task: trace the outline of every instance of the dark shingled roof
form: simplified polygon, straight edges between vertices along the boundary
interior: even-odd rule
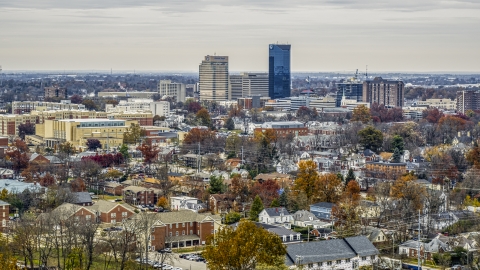
[[[76,193],[72,193],[72,199],[73,203],[77,204],[82,203],[80,204],[87,203],[92,203],[92,199],[90,194],[87,192],[74,192]]]
[[[336,205],[335,204],[327,202],[318,202],[320,203],[316,203],[309,206],[312,206],[324,208],[331,208],[329,209],[334,208],[332,207]]]
[[[280,216],[281,212],[284,216],[286,215],[290,215],[290,213],[283,207],[277,207],[275,208],[266,208],[265,210],[267,214],[271,217],[278,216]]]
[[[348,238],[322,241],[318,241],[287,245],[286,266],[296,265],[296,258],[301,257],[302,259],[302,264],[316,263],[321,262],[332,261],[353,258],[357,256],[367,256],[380,254],[379,252],[365,236],[357,236]]]

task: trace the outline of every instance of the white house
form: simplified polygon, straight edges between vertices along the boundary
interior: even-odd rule
[[[170,202],[171,210],[177,210],[184,209],[191,210],[189,207],[189,205],[195,205],[199,203],[198,199],[196,198],[184,196],[181,196],[177,197],[170,197]]]
[[[293,222],[293,218],[291,214],[283,207],[277,207],[275,208],[267,208],[263,210],[260,212],[259,217],[259,222],[272,225],[285,225],[283,226],[289,229],[291,228],[291,223]]]

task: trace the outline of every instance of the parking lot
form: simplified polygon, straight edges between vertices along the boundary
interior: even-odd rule
[[[172,261],[168,261],[170,260],[163,262],[171,266],[175,267],[179,267],[183,270],[206,270],[206,263],[189,260],[184,258],[180,258],[179,254],[174,254],[174,258],[176,258]],[[151,261],[155,261],[155,257],[153,256],[148,256],[153,260]],[[173,269],[171,268],[166,268],[169,269]],[[156,266],[153,267],[157,268]]]
[[[175,255],[178,260],[176,260],[173,262],[173,266],[178,267],[180,267],[185,270],[206,270],[206,263],[200,262],[190,261],[185,259],[179,258],[177,254]]]

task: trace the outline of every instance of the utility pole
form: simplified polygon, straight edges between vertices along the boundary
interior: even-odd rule
[[[244,157],[243,146],[242,144],[241,151],[241,163],[243,166],[244,162]]]
[[[419,209],[418,222],[419,222],[418,225],[418,250],[417,254],[418,260],[418,270],[422,269],[421,268],[421,257],[420,252],[421,248],[420,241],[421,236],[420,217],[420,211]]]
[[[197,164],[197,171],[199,174],[201,165],[200,156],[200,149],[201,151],[200,145],[200,141],[198,144],[198,149]]]

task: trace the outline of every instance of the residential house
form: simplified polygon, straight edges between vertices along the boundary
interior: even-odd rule
[[[212,212],[217,214],[220,213],[226,213],[233,209],[234,211],[235,209],[236,203],[235,198],[232,197],[226,194],[211,194],[209,200],[209,208]]]
[[[323,241],[317,241],[288,245],[285,263],[291,269],[344,269],[346,270],[372,266],[378,259],[379,252],[371,242],[364,236],[356,236],[342,239],[338,239]]]
[[[383,230],[381,229],[369,226],[368,226],[362,229],[362,235],[366,236],[375,246],[379,246],[378,245],[389,241],[389,239]]]
[[[288,244],[297,243],[301,241],[301,233],[288,229],[282,226],[279,226],[273,225],[257,222],[255,222],[255,223],[257,227],[261,227],[270,232],[276,235],[281,239],[283,243]],[[238,223],[232,225],[235,229],[238,225]]]
[[[13,179],[14,173],[14,171],[10,169],[2,168],[0,168],[0,179]]]
[[[291,214],[283,207],[276,207],[274,208],[267,208],[262,210],[259,214],[259,222],[262,223],[273,225],[282,225],[286,227],[286,228],[290,228],[293,221],[293,218]]]
[[[308,211],[304,210],[299,210],[292,215],[293,219],[293,224],[296,226],[305,227],[318,228],[323,228],[330,227],[332,223],[323,222],[318,219],[314,214]]]
[[[249,172],[247,170],[243,169],[238,169],[236,168],[231,171],[232,174],[240,174],[243,179],[247,179],[249,175]]]
[[[335,237],[337,233],[330,228],[317,228],[310,231],[310,234],[318,238],[323,238],[327,239],[330,237]]]
[[[315,215],[315,216],[321,220],[327,221],[331,221],[332,219],[331,212],[332,214],[332,209],[335,205],[336,204],[325,202],[320,202],[309,206],[311,207],[310,208],[310,212]]]
[[[0,232],[6,232],[8,228],[10,219],[9,221],[10,215],[9,217],[10,209],[10,204],[4,201],[0,200]]]
[[[199,200],[196,198],[185,196],[180,196],[178,197],[170,197],[170,209],[173,210],[182,210],[180,209],[189,210],[194,210],[189,208],[189,203],[191,207],[199,204]]]
[[[418,258],[418,252],[420,249],[420,257],[426,260],[432,260],[433,254],[447,252],[451,250],[449,246],[445,243],[441,241],[437,238],[433,238],[429,243],[425,243],[417,240],[410,240],[403,243],[399,245],[399,254],[404,256]]]
[[[359,204],[360,210],[360,217],[371,220],[375,220],[380,216],[381,210],[379,205],[375,202],[367,200],[361,200]]]
[[[129,186],[125,188],[124,188],[122,192],[124,201],[132,205],[147,205],[154,204],[156,203],[155,198],[155,194],[153,189],[137,186]]]

